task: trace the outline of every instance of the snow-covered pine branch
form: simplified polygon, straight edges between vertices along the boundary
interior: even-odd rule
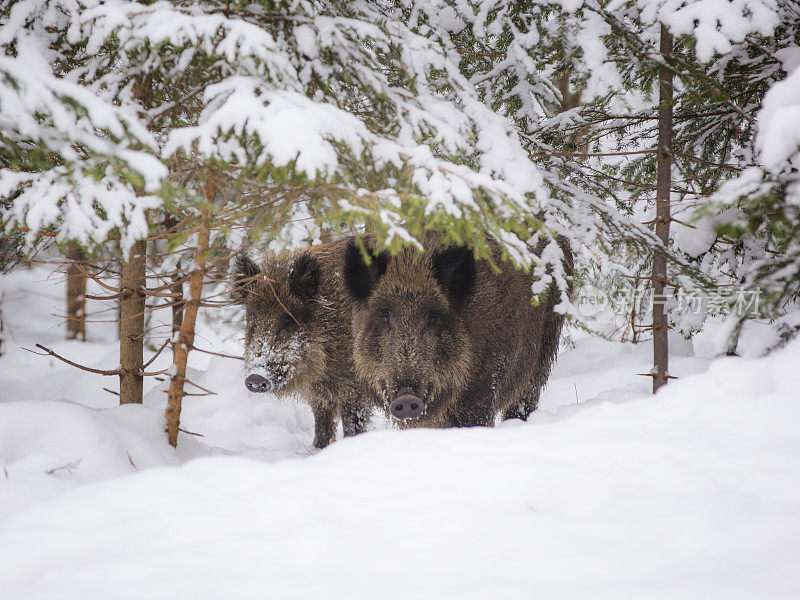
[[[12,4],[0,29],[3,52],[0,56],[0,142],[4,156],[0,170],[0,197],[7,208],[2,216],[7,228],[22,227],[27,229],[27,241],[32,244],[40,230],[57,227],[59,240],[75,239],[86,245],[104,242],[112,230],[120,230],[123,249],[147,233],[144,211],[159,204],[159,200],[144,193],[158,190],[167,169],[157,157],[158,144],[131,106],[113,102],[71,75],[71,70],[86,62],[82,57],[70,55],[71,45],[64,38],[74,35],[78,13],[73,4],[65,8],[60,2],[32,1]]]
[[[782,0],[700,1],[688,3],[648,0],[605,2],[573,0],[490,0],[468,3],[453,0],[401,1],[390,3],[403,11],[409,26],[438,39],[459,64],[487,105],[512,120],[526,149],[534,155],[552,195],[542,216],[552,229],[573,239],[580,268],[592,273],[600,254],[604,265],[599,283],[607,284],[619,275],[637,282],[649,267],[648,250],[654,243],[638,222],[652,222],[652,191],[655,180],[655,114],[658,92],[653,76],[665,61],[677,84],[673,143],[675,191],[677,221],[672,236],[673,281],[683,287],[707,286],[711,278],[725,284],[741,278],[757,247],[770,246],[766,241],[730,245],[731,237],[741,240],[748,214],[764,215],[757,220],[768,229],[773,223],[770,211],[757,209],[766,181],[748,188],[749,203],[725,193],[726,203],[709,203],[706,198],[742,167],[759,164],[755,146],[756,116],[767,88],[786,75],[780,64],[797,55],[796,8]],[[662,22],[678,40],[677,51],[667,58],[658,53],[659,29]],[[761,144],[767,159],[791,142],[784,135],[778,143]],[[680,330],[690,334],[703,320],[693,316],[676,324]],[[762,250],[759,264],[783,257]],[[564,92],[575,94],[579,102],[571,105]],[[739,222],[723,230],[734,215],[739,215]],[[730,188],[745,193],[745,181]],[[593,249],[581,256],[581,247]]]
[[[548,195],[542,176],[531,162],[509,122],[486,106],[438,39],[414,31],[391,6],[373,2],[292,2],[275,3],[270,12],[255,4],[157,2],[148,6],[129,1],[94,3],[81,13],[80,33],[88,52],[99,56],[98,68],[82,70],[98,74],[95,82],[122,104],[132,101],[127,79],[113,75],[115,71],[142,73],[146,67],[152,102],[141,111],[158,131],[163,159],[214,162],[259,174],[259,185],[266,188],[278,181],[294,181],[299,185],[336,184],[336,198],[322,198],[312,211],[320,221],[336,222],[343,193],[349,190],[348,207],[358,206],[362,198],[376,199],[376,193],[394,190],[400,204],[392,205],[392,240],[413,240],[421,230],[418,223],[400,233],[420,210],[445,229],[459,219],[475,226],[461,229],[460,236],[481,241],[485,232],[499,238],[499,231],[522,219],[533,227],[517,236],[516,245],[522,248],[540,223],[537,215]],[[378,227],[378,234],[389,235],[385,209],[369,203],[360,206]],[[530,264],[533,254],[516,252],[523,264]]]

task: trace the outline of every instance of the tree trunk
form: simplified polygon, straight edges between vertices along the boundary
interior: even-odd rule
[[[129,260],[123,264],[121,276],[120,309],[120,365],[121,369],[120,380],[120,404],[142,403],[143,391],[143,378],[144,330],[146,271],[146,241],[142,240],[136,243],[131,250]]]
[[[67,322],[67,339],[85,341],[86,337],[85,302],[87,279],[83,271],[75,261],[83,260],[84,255],[80,247],[76,244],[70,244],[67,253],[67,258],[70,262],[66,272],[67,276],[67,292],[66,296]]]
[[[184,308],[183,297],[183,282],[181,281],[183,277],[182,262],[180,258],[176,262],[175,269],[171,277],[173,284],[169,291],[174,295],[171,299],[172,307],[171,306],[172,316],[172,328],[173,336],[179,332],[182,324]],[[178,221],[169,215],[165,215],[164,225],[166,230],[170,230],[178,225]]]
[[[662,64],[659,68],[659,97],[656,208],[655,230],[656,234],[666,247],[669,242],[670,221],[671,151],[673,121],[672,106],[673,84],[671,71]],[[653,332],[654,366],[652,372],[654,393],[668,382],[668,325],[666,307],[667,262],[663,253],[655,252],[653,259],[652,281],[653,285]],[[673,38],[666,26],[661,25],[660,52],[663,57],[669,56],[673,49]]]
[[[573,92],[570,85],[570,78],[568,72],[567,74],[563,74],[556,79],[557,86],[562,96],[560,106],[560,112],[564,112],[581,106],[581,96],[580,92]]]
[[[208,176],[205,183],[204,192],[205,206],[202,210],[194,259],[189,278],[189,300],[184,303],[184,312],[178,338],[173,347],[173,359],[172,372],[168,396],[168,404],[166,413],[168,440],[173,447],[177,446],[182,400],[184,393],[188,355],[192,348],[195,336],[195,326],[201,302],[210,238],[210,208],[213,204],[216,194],[216,190],[212,175]]]
[[[2,311],[2,303],[4,298],[4,294],[0,291],[0,356],[4,355],[4,321]]]
[[[172,276],[173,284],[170,291],[174,295],[172,299],[173,304],[172,309],[172,330],[174,335],[180,331],[182,324],[184,311],[183,292],[183,283],[181,280],[183,276],[182,267],[182,262],[179,258],[176,263],[175,272]]]
[[[567,72],[558,77],[555,81],[558,88],[561,94],[561,101],[558,107],[558,112],[565,112],[576,108],[582,105],[581,92],[573,92],[570,83],[570,74]],[[587,125],[571,135],[566,140],[569,151],[580,153],[585,153],[589,151],[588,142],[590,129]]]

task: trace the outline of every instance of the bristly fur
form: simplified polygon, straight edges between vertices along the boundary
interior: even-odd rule
[[[378,280],[382,277],[386,270],[390,257],[387,251],[375,252],[370,243],[365,243],[365,248],[370,258],[370,265],[365,261],[362,251],[355,240],[351,240],[346,247],[343,273],[345,284],[353,299],[357,301],[362,301],[368,298]]]
[[[446,292],[450,300],[451,306],[456,310],[460,310],[468,301],[473,294],[477,275],[477,268],[473,253],[467,248],[456,246],[451,246],[435,253],[431,258],[431,265],[435,278]]]
[[[289,274],[289,282],[290,290],[296,295],[301,298],[312,298],[318,295],[322,277],[321,266],[319,260],[310,254],[304,252],[295,260]]]
[[[314,446],[321,449],[335,439],[337,419],[342,418],[345,436],[354,435],[363,431],[377,399],[361,386],[354,373],[352,357],[351,300],[345,291],[341,275],[347,241],[337,241],[298,250],[285,256],[267,255],[263,265],[264,277],[258,277],[243,296],[247,317],[245,346],[248,371],[268,378],[274,384],[273,392],[279,396],[298,396],[309,403],[315,418]],[[251,260],[237,260],[233,279],[258,269]]]
[[[553,310],[559,295],[554,285],[538,305],[531,304],[532,275],[519,271],[503,260],[499,247],[493,243],[494,262],[501,270],[498,274],[485,260],[475,261],[470,250],[443,245],[436,236],[430,236],[425,243],[425,254],[409,247],[390,259],[381,276],[377,278],[354,259],[346,287],[355,300],[353,316],[354,359],[358,376],[388,404],[402,390],[410,390],[425,402],[425,411],[420,418],[402,423],[406,427],[491,426],[498,411],[505,418],[526,418],[536,407],[540,391],[546,382],[557,350],[564,317]],[[569,246],[562,245],[568,258]]]
[[[256,279],[260,272],[259,266],[245,253],[243,252],[235,256],[232,277],[232,295],[237,303],[243,303],[247,295],[256,285]]]

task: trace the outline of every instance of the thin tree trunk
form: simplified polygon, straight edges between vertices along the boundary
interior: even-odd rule
[[[142,403],[143,391],[143,378],[141,374],[143,370],[144,340],[144,326],[146,274],[145,268],[146,252],[146,241],[138,241],[131,250],[129,260],[123,263],[121,277],[120,308],[120,365],[121,369],[120,380],[120,404]]]
[[[214,202],[216,191],[213,176],[209,175],[206,180],[204,190],[205,206],[202,211],[198,234],[198,238],[192,270],[189,276],[189,300],[184,303],[185,308],[178,338],[173,347],[173,362],[171,379],[168,394],[168,404],[166,413],[168,440],[173,447],[177,446],[182,400],[184,393],[188,355],[193,347],[196,321],[202,299],[203,285],[210,239],[210,207]]]
[[[558,112],[565,112],[576,108],[582,105],[581,92],[573,92],[570,82],[570,72],[566,72],[554,80],[561,94],[561,101],[558,107]],[[586,126],[575,132],[565,140],[570,151],[575,152],[584,153],[588,152],[588,145],[587,141],[590,128]]]
[[[180,331],[182,324],[184,311],[183,292],[183,283],[180,279],[183,277],[182,266],[182,262],[179,258],[176,263],[175,272],[172,276],[173,284],[170,291],[174,295],[171,301],[175,303],[172,307],[172,330],[174,334]]]
[[[0,356],[4,355],[4,331],[5,327],[4,322],[2,310],[2,305],[4,297],[4,293],[0,291]]]
[[[656,234],[666,247],[669,242],[670,223],[671,151],[673,122],[672,103],[673,88],[672,73],[667,67],[662,65],[659,69],[659,95],[657,173],[656,208],[655,230]],[[653,347],[654,351],[653,386],[654,393],[668,382],[668,325],[666,307],[667,262],[663,253],[655,252],[653,259],[652,281],[653,285]],[[673,48],[673,38],[666,26],[662,25],[660,39],[660,54],[665,57],[671,55]]]
[[[83,260],[84,255],[80,247],[76,244],[70,244],[67,253],[67,259],[71,261],[66,271],[67,279],[66,307],[67,311],[67,339],[85,341],[86,337],[85,306],[85,299],[87,279],[84,273],[75,261]]]
[[[560,75],[556,80],[557,86],[562,95],[560,112],[564,112],[581,106],[581,96],[580,92],[573,92],[570,85],[570,80],[569,73]]]
[[[182,266],[182,262],[179,257],[176,262],[175,269],[171,277],[173,284],[170,290],[173,295],[171,299],[172,307],[172,329],[173,335],[179,332],[182,324],[184,308],[183,297],[183,283],[181,280],[183,276]],[[169,215],[166,215],[164,223],[167,230],[171,229],[177,225],[178,221]]]

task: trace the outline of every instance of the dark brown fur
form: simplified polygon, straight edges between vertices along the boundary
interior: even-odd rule
[[[234,293],[246,308],[247,320],[245,339],[247,372],[264,376],[275,387],[271,391],[280,397],[294,395],[306,400],[312,408],[315,420],[314,446],[323,448],[335,439],[337,417],[342,419],[344,434],[350,436],[364,431],[375,400],[367,400],[368,395],[356,380],[352,362],[351,302],[342,285],[341,272],[345,240],[321,245],[313,246],[282,256],[268,255],[260,269],[244,255],[237,258],[234,275]]]
[[[526,418],[536,407],[540,391],[548,377],[557,349],[564,317],[553,311],[558,295],[553,287],[537,306],[531,305],[532,276],[515,269],[509,262],[500,262],[496,247],[496,262],[503,272],[494,273],[487,262],[473,260],[470,250],[443,246],[432,237],[424,254],[410,248],[395,257],[365,265],[359,253],[351,246],[345,262],[345,278],[355,304],[353,321],[354,351],[357,375],[387,404],[404,389],[425,400],[425,414],[404,425],[434,427],[491,425],[498,411],[506,418]],[[560,243],[569,257],[569,246]]]

